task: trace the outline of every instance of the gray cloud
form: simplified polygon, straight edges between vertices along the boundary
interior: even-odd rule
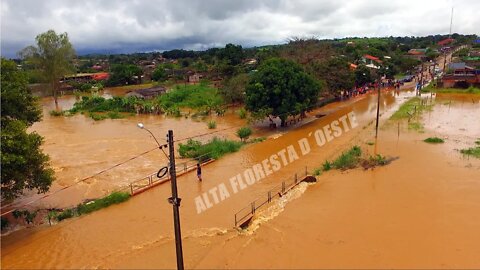
[[[392,0],[388,1],[382,0],[238,0],[233,1],[217,0],[173,0],[124,0],[120,1],[88,0],[79,1],[69,0],[1,0],[1,37],[2,55],[12,57],[22,48],[33,43],[36,35],[51,29],[60,32],[67,32],[76,49],[81,53],[94,51],[109,52],[127,52],[171,49],[175,48],[196,49],[204,49],[213,46],[221,46],[229,42],[237,43],[247,46],[281,43],[293,36],[316,36],[322,38],[328,38],[352,36],[403,36],[448,33],[451,6],[455,6],[454,24],[453,31],[466,34],[479,34],[480,17],[476,14],[480,8],[480,0]]]

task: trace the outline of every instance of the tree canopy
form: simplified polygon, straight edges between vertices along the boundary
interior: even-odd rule
[[[118,65],[113,65],[111,69],[111,74],[109,79],[106,83],[110,86],[115,86],[129,84],[135,84],[139,82],[139,79],[143,72],[141,68],[135,65],[129,64],[116,64]],[[134,77],[136,76],[137,78]]]
[[[41,34],[36,37],[36,46],[28,46],[18,53],[20,56],[40,70],[44,79],[50,83],[53,95],[55,100],[55,104],[58,105],[57,95],[58,87],[58,83],[60,79],[74,70],[72,61],[75,55],[75,51],[69,40],[67,33],[56,34],[54,30],[50,30]]]
[[[259,66],[258,71],[254,73],[246,88],[246,109],[254,113],[260,113],[280,118],[283,127],[288,116],[303,113],[317,102],[320,86],[314,79],[304,72],[301,66],[292,61],[278,58],[273,58],[266,61]]]
[[[337,94],[343,90],[347,90],[351,89],[354,85],[355,78],[352,70],[351,70],[347,61],[341,58],[337,57],[333,57],[326,61],[320,62],[314,62],[309,65],[310,72],[315,78],[324,82],[329,93],[332,94]]]
[[[42,153],[40,149],[43,139],[38,133],[27,133],[27,128],[37,121],[41,120],[41,111],[37,104],[37,100],[32,95],[27,86],[27,79],[24,73],[17,70],[16,64],[12,61],[1,59],[1,126],[2,130],[1,135],[1,161],[2,165],[1,176],[1,183],[2,199],[10,200],[20,195],[26,189],[36,189],[40,192],[47,192],[54,178],[54,174],[52,169],[48,168],[48,156]]]

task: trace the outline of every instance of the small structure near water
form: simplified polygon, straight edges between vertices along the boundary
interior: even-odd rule
[[[161,86],[156,87],[148,88],[144,89],[140,89],[127,92],[126,97],[130,97],[132,96],[144,99],[152,99],[162,94],[166,93],[166,88]]]

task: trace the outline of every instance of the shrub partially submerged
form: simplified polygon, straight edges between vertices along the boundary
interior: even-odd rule
[[[199,141],[193,140],[192,139],[188,140],[186,144],[179,144],[179,153],[181,157],[186,158],[192,158],[197,160],[202,161],[210,159],[217,159],[226,154],[238,151],[244,143],[241,142],[228,140],[215,137],[207,143],[203,144]]]
[[[436,144],[440,143],[444,143],[444,140],[440,138],[436,137],[430,137],[426,139],[425,138],[424,142]]]

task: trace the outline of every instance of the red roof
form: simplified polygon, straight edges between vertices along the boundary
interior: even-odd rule
[[[96,73],[92,74],[92,78],[95,80],[99,81],[100,80],[107,80],[109,77],[109,73],[104,72],[102,73]]]
[[[383,62],[377,57],[367,54],[366,53],[363,57],[370,60],[375,61],[379,63]]]
[[[442,46],[450,43],[454,41],[454,39],[450,38],[448,38],[443,40],[439,42],[438,41],[438,45],[441,45]]]

